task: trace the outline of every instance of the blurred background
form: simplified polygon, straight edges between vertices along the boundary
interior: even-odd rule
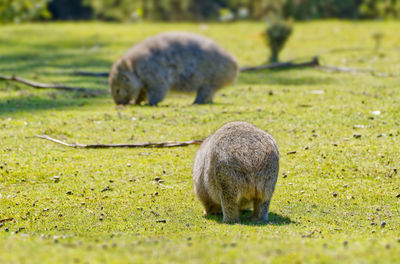
[[[155,21],[227,21],[247,20],[260,21],[272,16],[278,16],[282,18],[290,18],[298,21],[305,20],[331,18],[360,19],[397,19],[400,14],[400,0],[394,0],[0,0],[0,23],[18,23],[29,21],[74,20],[96,20],[126,22]]]

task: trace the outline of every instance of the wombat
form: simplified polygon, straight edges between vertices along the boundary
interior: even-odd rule
[[[118,104],[128,104],[134,101],[137,105],[147,98],[150,105],[155,106],[163,99],[169,90],[188,92],[197,91],[197,96],[194,103],[199,104],[212,103],[213,94],[219,89],[234,82],[238,72],[238,66],[235,57],[208,38],[189,33],[179,32],[170,32],[151,37],[134,46],[113,64],[109,77],[110,91],[114,100]]]
[[[267,222],[270,202],[274,191],[279,169],[279,154],[276,142],[271,135],[249,123],[236,121],[226,124],[205,140],[196,154],[193,171],[194,189],[197,196],[205,208],[204,214],[223,213],[223,222],[239,222],[239,211],[253,206],[253,221],[260,222]]]

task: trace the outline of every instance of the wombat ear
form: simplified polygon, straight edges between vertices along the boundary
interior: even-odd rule
[[[141,81],[135,73],[127,71],[122,71],[121,74],[121,78],[124,82],[131,83],[135,88],[140,89],[141,89],[143,85]]]

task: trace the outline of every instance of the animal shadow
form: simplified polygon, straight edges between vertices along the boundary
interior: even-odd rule
[[[242,210],[241,213],[240,218],[240,222],[232,224],[236,224],[252,226],[257,226],[274,225],[279,226],[291,224],[295,223],[289,217],[280,215],[272,212],[269,212],[268,217],[269,215],[269,219],[267,223],[258,223],[254,222],[251,220],[252,212],[251,210]],[[224,223],[222,220],[222,213],[218,214],[208,215],[203,216],[207,219],[215,221],[222,224]]]

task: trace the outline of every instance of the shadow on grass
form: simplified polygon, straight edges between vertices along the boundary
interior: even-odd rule
[[[111,62],[106,60],[101,59],[93,55],[85,55],[77,53],[70,53],[66,52],[57,54],[52,53],[50,54],[44,50],[38,50],[37,52],[33,52],[8,55],[3,55],[0,64],[0,68],[2,68],[2,72],[8,72],[19,75],[24,75],[34,73],[40,73],[41,75],[45,75],[43,68],[51,68],[58,71],[62,74],[68,74],[78,69],[83,70],[88,67],[94,67],[104,69],[104,71],[108,71],[111,66]]]
[[[250,210],[244,210],[246,211],[241,211],[240,219],[240,223],[233,223],[236,224],[252,226],[258,226],[273,225],[280,226],[284,225],[293,224],[294,222],[288,217],[277,214],[271,212],[270,211],[268,215],[269,217],[268,223],[258,223],[251,221],[252,211]],[[227,224],[222,221],[223,216],[221,215],[223,214],[216,214],[212,215],[208,215],[204,216],[206,219],[213,220],[217,222],[223,224]]]
[[[95,103],[95,98],[87,98],[83,97],[78,93],[74,95],[68,94],[68,97],[67,97],[60,93],[53,93],[56,94],[56,98],[53,98],[45,96],[32,96],[22,95],[18,97],[4,98],[0,100],[0,116],[12,113],[23,112],[31,112],[52,109],[62,109],[72,107],[79,107],[90,104]],[[97,99],[104,98],[104,96],[96,97]],[[76,98],[72,97],[76,96]]]
[[[337,82],[336,78],[328,77],[320,77],[309,74],[303,69],[295,69],[304,71],[305,72],[301,76],[293,75],[293,70],[269,70],[263,71],[247,72],[241,73],[238,83],[240,84],[247,85],[267,84],[274,85],[286,85],[290,86],[309,85],[314,85],[331,84]]]

